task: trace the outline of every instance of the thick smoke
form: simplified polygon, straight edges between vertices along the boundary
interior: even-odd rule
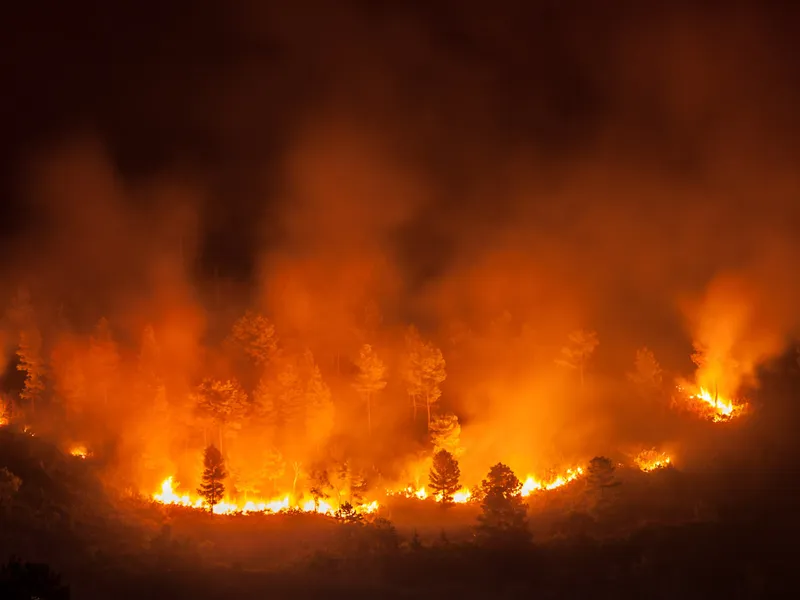
[[[443,352],[449,370],[437,411],[455,412],[461,420],[465,473],[474,479],[500,459],[521,470],[573,462],[658,428],[624,382],[638,346],[649,345],[668,374],[693,377],[692,343],[707,354],[697,382],[732,396],[752,380],[758,365],[782,352],[796,328],[800,290],[790,274],[800,255],[794,232],[800,218],[793,158],[797,93],[782,15],[740,7],[723,17],[680,1],[646,11],[600,11],[574,3],[519,3],[489,16],[477,8],[416,6],[383,15],[355,1],[334,12],[299,8],[276,13],[246,1],[191,21],[208,36],[184,35],[183,51],[164,55],[159,72],[110,79],[107,94],[126,110],[99,110],[88,142],[55,130],[32,161],[22,154],[17,196],[32,218],[16,237],[5,267],[7,298],[22,284],[30,290],[47,349],[88,365],[95,322],[106,316],[117,341],[124,374],[111,405],[97,389],[73,434],[112,440],[131,469],[148,469],[152,479],[181,467],[194,478],[198,446],[188,391],[206,376],[220,377],[229,367],[221,343],[233,321],[247,305],[270,316],[286,353],[310,349],[337,398],[336,438],[372,456],[409,455],[427,443],[410,424],[402,377],[404,327],[412,323]],[[144,329],[153,326],[171,409],[169,420],[153,428],[154,413],[137,410],[134,392]],[[364,410],[349,382],[360,345],[371,343],[389,368],[389,382],[374,411],[379,442],[364,443]],[[599,341],[581,385],[576,372],[555,365],[571,331],[596,330]],[[260,446],[261,434],[240,434],[240,455]],[[134,46],[109,49],[111,59],[135,52],[139,46]],[[199,75],[186,75],[187,56],[194,52]],[[218,53],[207,50],[208,39],[219,40]],[[138,456],[164,456],[142,466]]]

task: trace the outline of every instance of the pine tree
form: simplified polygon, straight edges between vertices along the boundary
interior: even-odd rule
[[[227,475],[223,458],[221,452],[212,444],[205,449],[204,456],[204,468],[201,485],[198,491],[199,495],[206,501],[212,511],[214,507],[221,502],[225,491],[224,481]]]
[[[271,360],[277,349],[277,338],[274,325],[264,315],[249,310],[233,324],[232,330],[225,343],[226,346],[242,354],[258,368],[262,368]]]
[[[461,428],[457,415],[450,413],[445,413],[434,418],[430,426],[430,435],[434,448],[434,453],[443,449],[458,457],[462,451],[460,444],[460,438]]]
[[[405,336],[405,356],[403,366],[403,378],[412,407],[413,420],[416,421],[417,411],[419,399],[423,393],[421,366],[423,342],[417,329],[413,325],[408,327]]]
[[[590,492],[594,493],[601,500],[605,499],[608,491],[622,484],[616,480],[615,471],[615,467],[612,461],[606,457],[595,457],[590,462],[587,469],[587,486]]]
[[[23,389],[20,393],[20,400],[35,412],[36,403],[41,400],[45,389],[44,378],[44,361],[42,355],[42,337],[37,328],[31,327],[20,332],[17,354],[19,359],[17,369],[26,373]]]
[[[286,463],[282,454],[277,449],[271,448],[265,452],[261,470],[262,477],[270,482],[270,494],[274,496],[276,487],[275,482],[285,475]]]
[[[255,403],[260,414],[277,435],[297,435],[303,433],[306,422],[306,384],[296,360],[292,359],[284,359],[275,378],[262,377],[255,393]]]
[[[430,427],[431,421],[432,406],[441,398],[441,392],[440,385],[446,379],[445,362],[441,350],[429,344],[426,344],[421,367],[423,392],[425,396],[426,403],[428,427]]]
[[[368,431],[370,435],[372,430],[371,407],[372,400],[375,394],[385,388],[386,384],[385,376],[386,372],[386,368],[383,362],[374,351],[371,345],[365,343],[361,349],[359,357],[356,363],[359,371],[353,386],[366,400],[368,421]]]
[[[527,508],[521,496],[522,484],[510,468],[502,463],[498,463],[492,467],[486,479],[482,481],[479,492],[482,512],[478,518],[479,524],[477,530],[479,539],[488,543],[518,543],[530,541],[530,533],[527,527]]]
[[[222,443],[224,431],[230,425],[239,425],[249,408],[248,398],[246,393],[236,380],[218,380],[206,379],[198,386],[193,395],[197,410],[203,416],[212,420],[217,425],[220,447],[222,447]]]
[[[310,350],[306,350],[302,358],[305,381],[305,439],[313,446],[318,448],[330,437],[334,424],[335,411],[330,388],[325,382]]]
[[[628,379],[632,382],[648,391],[654,390],[660,386],[662,381],[662,370],[652,351],[645,347],[641,347],[636,352],[636,356],[634,364],[634,372],[628,374]]]
[[[442,449],[435,454],[429,476],[429,487],[432,491],[434,495],[441,495],[441,501],[444,506],[449,506],[453,500],[453,496],[460,488],[460,469],[457,461],[451,453],[446,450]]]
[[[31,411],[35,413],[36,404],[41,398],[45,389],[45,363],[42,350],[43,342],[41,333],[36,323],[36,317],[29,293],[26,288],[21,288],[14,297],[8,312],[8,316],[19,332],[17,355],[18,357],[17,370],[26,373],[24,384],[19,396],[22,403],[30,407]]]
[[[581,387],[584,387],[586,366],[599,343],[596,332],[584,330],[576,330],[569,334],[569,344],[561,349],[561,358],[556,360],[557,365],[579,371]]]

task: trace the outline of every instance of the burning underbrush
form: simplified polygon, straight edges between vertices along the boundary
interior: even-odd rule
[[[217,515],[273,514],[291,512],[313,513],[344,518],[377,514],[388,506],[403,501],[463,505],[481,503],[480,485],[469,488],[463,486],[456,490],[445,503],[443,493],[435,493],[426,486],[409,485],[395,489],[386,489],[380,494],[364,494],[370,498],[352,503],[346,496],[327,495],[323,498],[317,493],[295,495],[288,492],[270,499],[250,498],[233,499],[225,498],[212,506],[200,495],[182,490],[171,475],[162,482],[159,492],[152,494],[151,498],[155,503],[210,512]],[[520,483],[519,496],[525,498],[563,488],[586,477],[586,467],[577,466],[561,471],[552,470],[540,476],[528,475]],[[668,454],[651,449],[643,451],[633,460],[633,466],[646,473],[671,466],[673,462]]]
[[[722,395],[717,391],[713,393],[702,386],[692,386],[681,382],[676,387],[678,394],[674,403],[678,409],[686,410],[699,417],[717,423],[727,422],[742,416],[748,411],[748,404],[746,400],[729,398]]]

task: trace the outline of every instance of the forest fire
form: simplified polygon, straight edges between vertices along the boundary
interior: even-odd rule
[[[582,475],[584,471],[580,466],[574,469],[569,469],[562,474],[557,474],[549,477],[546,482],[529,475],[524,482],[522,488],[521,494],[524,498],[536,491],[549,491],[563,486],[575,480]]]
[[[672,463],[670,456],[663,452],[659,452],[654,449],[643,451],[637,455],[634,461],[641,471],[649,472],[669,467]]]
[[[86,459],[90,454],[86,446],[82,445],[77,445],[70,448],[69,452],[71,456],[82,459]]]
[[[746,406],[745,404],[734,404],[733,401],[722,398],[717,394],[711,394],[705,387],[700,387],[699,391],[690,398],[696,400],[705,405],[705,412],[713,411],[711,417],[713,421],[718,422],[729,420],[741,414]]]
[[[291,504],[289,493],[282,498],[265,501],[257,500],[247,500],[242,504],[226,501],[217,502],[210,510],[217,515],[227,515],[257,513],[277,513],[294,510],[305,512],[311,512],[333,516],[337,513],[337,508],[323,499],[311,499],[299,504]],[[209,510],[209,504],[202,498],[177,492],[178,485],[174,482],[174,478],[170,476],[161,483],[161,492],[152,495],[154,501],[161,504],[180,506],[196,509]],[[379,508],[379,504],[374,501],[354,506],[353,511],[357,514],[370,514],[376,512]]]

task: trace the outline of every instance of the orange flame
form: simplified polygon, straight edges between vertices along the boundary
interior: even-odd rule
[[[333,515],[338,511],[334,506],[322,499],[316,502],[312,499],[307,501],[300,505],[291,503],[289,494],[281,498],[264,501],[260,500],[249,500],[240,505],[234,502],[226,500],[214,505],[211,510],[213,514],[222,515],[257,513],[277,513],[293,509],[305,512],[315,512],[327,515]],[[175,490],[178,486],[171,475],[162,482],[160,493],[153,494],[153,500],[161,504],[182,506],[191,508],[208,510],[210,505],[202,499],[188,494],[180,494]],[[357,514],[370,514],[375,512],[380,508],[378,502],[374,501],[354,507]]]
[[[85,445],[76,445],[71,448],[69,452],[72,456],[77,458],[84,459],[88,458],[89,452]]]
[[[663,452],[659,453],[654,449],[642,451],[634,460],[634,462],[643,472],[649,472],[669,467],[672,464],[670,456]]]

